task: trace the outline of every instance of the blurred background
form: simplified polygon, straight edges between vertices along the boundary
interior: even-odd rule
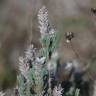
[[[0,0],[0,88],[7,89],[5,88],[12,87],[16,82],[16,75],[18,72],[18,58],[23,52],[27,45],[31,42],[39,49],[40,45],[39,41],[40,35],[38,27],[38,23],[37,18],[38,10],[44,5],[46,6],[49,12],[49,19],[51,24],[53,24],[54,28],[61,34],[61,38],[58,50],[60,53],[61,59],[61,63],[63,63],[69,60],[78,59],[84,64],[95,58],[96,58],[96,8],[96,0]],[[71,42],[72,46],[70,44],[66,44],[65,36],[65,32],[74,32],[74,37]],[[77,52],[78,56],[79,57],[77,57],[72,48]]]

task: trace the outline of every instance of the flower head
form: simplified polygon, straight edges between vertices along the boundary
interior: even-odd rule
[[[48,18],[48,11],[44,5],[39,11],[38,15],[39,27],[40,28],[41,38],[42,38],[46,35],[51,36],[55,31],[51,26],[49,23]]]
[[[53,91],[53,96],[62,96],[62,94],[63,88],[62,90],[61,85],[57,86],[59,87],[56,86]]]
[[[25,63],[25,58],[21,57],[19,57],[19,69],[22,75],[27,79],[28,79],[28,73],[29,67],[28,63]]]
[[[33,45],[31,45],[27,48],[27,50],[25,51],[25,54],[24,57],[21,56],[21,57],[19,57],[19,69],[21,73],[26,79],[28,79],[28,71],[30,67],[30,65],[32,65],[33,62],[35,61],[35,57],[36,57],[36,50]],[[30,64],[31,63],[31,64]]]

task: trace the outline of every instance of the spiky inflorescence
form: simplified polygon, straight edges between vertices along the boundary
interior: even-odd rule
[[[24,75],[25,78],[28,79],[28,75],[29,65],[24,62],[25,60],[25,58],[21,57],[19,57],[19,69],[22,75]]]
[[[51,36],[54,35],[55,31],[50,24],[48,20],[48,11],[44,5],[39,11],[38,14],[38,19],[39,25],[41,36],[41,38],[43,38],[47,36],[49,37],[53,37]]]
[[[19,69],[22,75],[27,79],[28,79],[28,71],[31,65],[32,66],[31,62],[32,64],[34,61],[34,57],[35,59],[36,51],[35,53],[36,50],[33,45],[30,45],[25,52],[25,56],[23,57],[24,56],[19,57]]]
[[[39,25],[40,31],[40,32],[42,35],[41,34],[42,37],[46,34],[48,33],[47,26],[48,28],[48,12],[45,6],[44,6],[39,10],[38,15],[38,19],[40,26]]]
[[[39,11],[38,14],[39,27],[40,29],[41,37],[44,37],[46,35],[52,35],[55,31],[50,25],[48,19],[48,11],[44,5]]]

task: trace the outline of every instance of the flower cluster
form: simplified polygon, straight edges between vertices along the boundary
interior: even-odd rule
[[[30,45],[25,52],[25,56],[23,57],[24,56],[19,57],[19,69],[22,75],[27,79],[28,79],[28,71],[31,65],[32,66],[31,62],[35,61],[34,60],[34,58],[36,54],[35,50],[36,52],[36,50],[33,45]]]
[[[41,37],[42,39],[45,35],[52,36],[53,33],[54,35],[55,30],[53,29],[49,23],[48,18],[48,11],[44,5],[39,11],[38,14],[39,27],[40,29]]]

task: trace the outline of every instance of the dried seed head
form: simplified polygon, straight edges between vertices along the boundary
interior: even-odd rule
[[[65,38],[67,43],[71,43],[70,42],[74,37],[74,33],[72,32],[66,32],[65,34]]]

